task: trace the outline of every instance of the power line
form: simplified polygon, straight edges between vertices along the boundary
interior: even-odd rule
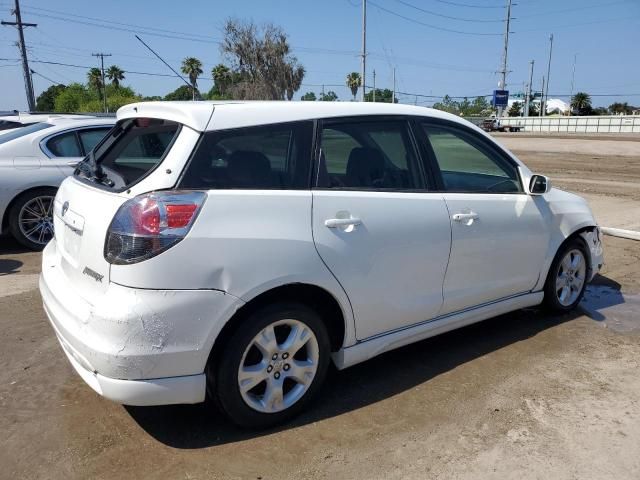
[[[30,71],[32,75],[34,74],[39,76],[50,82],[55,85],[61,85],[62,83],[63,82],[58,82],[51,79],[31,69]]]
[[[386,8],[380,5],[369,0],[369,3],[374,6],[380,10],[392,15],[413,23],[429,28],[436,30],[452,33],[460,34],[464,35],[481,36],[500,36],[501,34],[497,33],[493,33],[471,32],[451,29],[440,27],[417,20],[410,17],[405,16],[394,11]]]
[[[417,6],[407,2],[403,0],[396,0],[397,2],[409,7],[427,14],[443,18],[460,21],[466,22],[481,23],[501,23],[505,20],[500,19],[496,20],[490,20],[470,18],[466,18],[446,15],[431,11]]]
[[[502,6],[495,5],[497,6],[489,5],[477,5],[461,3],[445,0],[433,0],[439,3],[451,5],[456,6],[471,8],[488,9],[500,9],[504,7]]]

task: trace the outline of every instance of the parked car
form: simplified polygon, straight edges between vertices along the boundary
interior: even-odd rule
[[[11,112],[0,112],[0,134],[6,131],[41,122],[46,122],[51,119],[56,118],[92,118],[92,115],[82,114],[56,113],[36,113],[13,111]]]
[[[41,249],[53,237],[53,219],[52,212],[53,200],[58,187],[65,177],[72,174],[76,165],[105,135],[115,123],[115,118],[69,118],[51,117],[45,122],[40,122],[3,132],[0,138],[0,233],[9,233],[19,242],[26,247],[34,250]]]
[[[202,402],[208,394],[235,423],[246,427],[265,427],[284,421],[301,410],[318,392],[331,361],[340,370],[392,349],[513,310],[541,304],[562,313],[574,308],[603,262],[599,228],[586,202],[576,195],[552,188],[548,178],[534,173],[483,131],[454,115],[419,107],[375,103],[325,102],[159,102],[128,105],[119,109],[117,126],[59,189],[54,206],[55,237],[44,249],[40,287],[45,309],[66,355],[81,377],[99,394],[126,405],[149,405]]]

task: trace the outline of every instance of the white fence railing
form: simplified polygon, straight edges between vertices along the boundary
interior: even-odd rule
[[[582,116],[560,117],[551,116],[539,117],[506,117],[501,119],[501,123],[506,126],[517,126],[521,127],[523,131],[534,132],[556,132],[579,133],[640,133],[640,115],[629,115],[627,116]]]

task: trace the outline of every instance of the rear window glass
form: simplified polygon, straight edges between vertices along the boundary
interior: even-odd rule
[[[160,164],[169,150],[180,128],[178,123],[164,120],[148,119],[132,119],[123,122],[111,131],[111,135],[98,145],[95,154],[96,160],[117,189],[131,186]]]
[[[14,129],[0,135],[0,144],[3,144],[13,140],[27,135],[53,126],[47,123],[42,122]]]
[[[47,141],[46,145],[48,150],[56,157],[82,157],[82,153],[75,132],[72,131],[53,137]]]
[[[181,188],[232,189],[289,189],[308,188],[308,179],[311,156],[310,152],[312,125],[311,121],[285,124],[269,125],[224,131],[206,132],[186,170],[181,184]]]

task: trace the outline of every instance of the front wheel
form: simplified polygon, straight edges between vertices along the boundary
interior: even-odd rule
[[[582,241],[577,238],[565,244],[559,251],[552,264],[545,285],[544,303],[549,309],[559,312],[566,312],[575,308],[583,297],[587,282],[588,268],[588,257],[586,247]]]
[[[301,304],[280,303],[261,308],[250,315],[224,346],[216,366],[208,368],[209,389],[216,397],[223,411],[237,425],[248,428],[266,428],[283,422],[300,412],[315,395],[325,378],[329,361],[330,347],[328,334],[320,316],[313,310]]]

